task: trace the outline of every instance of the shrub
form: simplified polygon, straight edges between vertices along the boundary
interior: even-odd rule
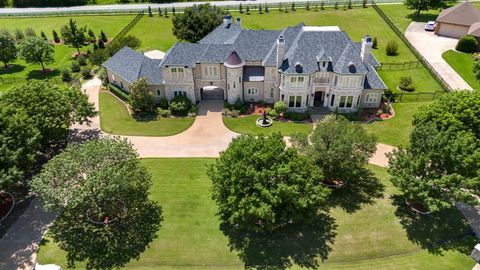
[[[95,33],[94,33],[92,29],[90,29],[88,30],[89,42],[91,43],[95,43],[96,39]]]
[[[372,47],[373,49],[377,49],[378,47],[378,41],[376,37],[373,38]]]
[[[103,32],[105,31],[101,31],[100,34],[100,40],[102,40],[105,44],[108,40],[108,39],[105,33]]]
[[[48,40],[45,33],[43,32],[45,31],[41,31],[41,36],[44,40]]]
[[[110,83],[109,85],[108,83],[108,87],[111,93],[112,93],[119,98],[125,102],[127,102],[129,100],[129,96],[128,93],[125,92],[115,85]]]
[[[77,61],[73,61],[71,64],[71,68],[70,68],[72,72],[76,72],[75,73],[80,71],[81,68],[78,62]]]
[[[169,108],[169,103],[167,99],[166,98],[162,98],[158,101],[158,105],[160,108],[165,110]]]
[[[415,87],[414,87],[412,78],[409,76],[404,76],[400,77],[400,82],[399,89],[403,90],[404,91],[411,92],[415,90]]]
[[[222,111],[222,115],[225,116],[229,116],[231,112],[230,109],[226,108],[223,108]]]
[[[67,82],[72,80],[72,78],[71,73],[69,69],[64,69],[64,71],[63,69],[61,73],[62,81],[63,81]]]
[[[92,69],[88,66],[86,66],[82,68],[81,71],[82,78],[87,79],[89,79],[91,76]]]
[[[158,108],[157,112],[159,117],[166,118],[170,118],[172,113],[171,112],[169,109],[166,109]]]
[[[80,66],[85,66],[87,63],[87,61],[85,57],[86,56],[80,55],[77,57],[77,61]]]
[[[52,32],[53,39],[55,43],[59,43],[61,41],[59,37],[57,32],[54,30]]]
[[[398,43],[396,41],[392,40],[390,41],[389,41],[387,45],[385,51],[386,49],[386,54],[389,56],[394,56],[398,54]]]
[[[334,7],[336,9],[338,9],[338,2],[335,2]],[[322,3],[323,5],[323,2]]]
[[[170,109],[174,115],[183,115],[181,116],[187,115],[191,108],[192,104],[191,100],[187,97],[182,95],[179,95],[175,97],[170,101]]]
[[[277,118],[278,117],[278,113],[273,109],[271,108],[267,108],[266,111],[267,115],[273,118]]]
[[[15,32],[15,37],[16,41],[20,41],[25,37],[24,32],[20,29],[16,29]]]
[[[198,113],[198,106],[196,105],[192,105],[192,107],[190,109],[188,114],[190,115],[188,116],[196,116]]]
[[[285,102],[281,101],[277,101],[274,105],[274,109],[278,115],[279,114],[286,112],[288,109],[287,104],[286,106]]]
[[[106,47],[104,41],[100,39],[99,41],[98,39],[98,46],[100,49],[104,49]]]
[[[362,3],[363,8],[367,8],[367,1],[369,0],[363,0]]]
[[[293,121],[300,121],[304,119],[305,118],[304,114],[295,112],[288,111],[284,113],[284,117],[289,119]]]
[[[478,43],[475,37],[467,35],[467,36],[462,37],[458,42],[455,49],[461,52],[470,53],[476,52],[478,49]]]
[[[239,98],[237,98],[233,106],[234,110],[236,110],[240,112],[241,114],[245,114],[248,110],[247,105],[243,103],[243,101]]]
[[[35,37],[36,35],[35,31],[31,28],[29,27],[25,29],[25,34],[26,36]]]
[[[230,113],[230,116],[234,118],[236,118],[240,116],[240,111],[236,110],[232,110]]]
[[[474,61],[476,61],[480,60],[480,53],[473,53],[472,58],[473,56]]]

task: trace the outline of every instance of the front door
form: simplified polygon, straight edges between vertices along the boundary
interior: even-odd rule
[[[324,101],[325,92],[323,91],[316,91],[314,95],[314,107],[323,107]]]

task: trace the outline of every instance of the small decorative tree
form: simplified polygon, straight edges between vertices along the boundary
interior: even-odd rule
[[[398,55],[398,43],[394,40],[392,40],[388,42],[386,48],[385,48],[387,56],[394,56]]]
[[[296,11],[295,2],[292,2],[291,6],[291,10],[294,11]]]
[[[378,49],[378,41],[376,37],[373,38],[372,47],[374,49]]]
[[[151,6],[148,6],[148,11],[149,17],[153,17],[152,10],[151,11]]]
[[[321,4],[321,10],[324,10],[325,9],[324,5],[324,1],[322,1]]]
[[[269,13],[269,8],[268,3],[265,3],[265,12],[268,13]]]
[[[55,30],[52,30],[52,33],[53,39],[55,43],[59,43],[61,41],[58,34]]]
[[[334,7],[337,11],[338,7],[338,2],[335,2],[334,5]],[[322,3],[323,3],[323,2],[322,1]]]
[[[61,32],[64,43],[73,47],[77,49],[77,53],[80,54],[80,48],[82,48],[85,44],[87,40],[86,35],[86,27],[78,27],[76,22],[72,19],[70,19],[69,24],[62,27]]]
[[[259,5],[259,9],[258,7],[259,14],[263,14],[262,5]]]
[[[308,0],[306,3],[306,10],[309,11],[310,9],[310,3]]]
[[[129,100],[129,104],[134,114],[139,116],[143,116],[150,115],[155,113],[155,101],[153,93],[149,90],[147,82],[145,78],[140,78],[130,86],[129,91],[130,89]]]
[[[459,40],[456,46],[456,50],[467,53],[472,53],[478,51],[478,43],[475,37],[468,35],[466,35]]]
[[[100,37],[102,38],[100,38],[105,44],[108,40],[108,39],[106,35],[103,30],[100,32]]]
[[[89,42],[91,43],[95,43],[96,41],[96,36],[92,29],[90,29],[88,30]]]
[[[350,0],[348,2],[348,9],[352,9],[353,7],[352,1]]]
[[[19,42],[25,37],[24,32],[20,29],[16,29],[15,32],[15,38],[17,42]]]
[[[168,11],[166,7],[164,10],[164,17],[168,18],[169,16],[168,15]]]
[[[174,5],[172,8],[172,15],[175,16],[176,15],[176,11]]]
[[[400,78],[399,89],[405,91],[409,92],[413,92],[415,90],[415,86],[413,84],[413,79],[409,76],[401,76]]]
[[[40,37],[41,36],[44,40],[48,40],[44,32],[45,31],[41,31]]]
[[[163,16],[163,13],[161,8],[159,6],[158,9],[158,14],[160,17]]]
[[[0,61],[3,62],[5,68],[7,68],[9,62],[16,60],[17,56],[17,50],[15,40],[13,36],[7,31],[0,31]]]
[[[367,8],[368,0],[363,0],[362,3],[363,8]]]
[[[241,2],[239,5],[239,13],[243,14],[243,6]]]
[[[36,32],[30,27],[29,27],[25,29],[25,36],[30,37],[36,37]]]
[[[248,4],[246,7],[246,14],[251,14],[249,13],[250,11],[250,7]]]
[[[19,46],[19,53],[20,57],[24,59],[27,63],[34,64],[40,64],[42,68],[42,71],[46,72],[45,64],[53,63],[54,59],[54,49],[52,45],[43,39],[38,37],[32,37],[30,36],[23,39]]]

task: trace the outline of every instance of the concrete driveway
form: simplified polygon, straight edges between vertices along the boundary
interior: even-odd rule
[[[406,30],[405,35],[410,42],[430,64],[452,89],[467,90],[473,90],[450,65],[442,58],[442,54],[446,51],[451,49],[455,49],[458,39],[443,37],[435,35],[431,32],[428,32],[424,30],[425,23],[419,22],[412,22]]]

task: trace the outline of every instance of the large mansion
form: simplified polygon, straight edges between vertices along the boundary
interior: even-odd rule
[[[203,100],[220,99],[233,103],[239,99],[246,102],[263,101],[271,104],[282,99],[293,111],[302,111],[309,107],[326,107],[332,110],[338,109],[345,112],[355,111],[359,108],[375,108],[379,106],[385,85],[375,70],[380,65],[371,53],[372,41],[367,34],[360,43],[353,42],[348,35],[337,27],[323,27],[299,25],[281,30],[253,30],[243,29],[239,18],[233,23],[230,16],[226,16],[222,24],[197,43],[176,43],[165,55],[162,59],[152,59],[127,47],[124,48],[104,63],[110,82],[119,86],[128,92],[129,86],[140,77],[146,78],[150,88],[158,98],[170,99],[177,95],[184,95],[195,102]]]

